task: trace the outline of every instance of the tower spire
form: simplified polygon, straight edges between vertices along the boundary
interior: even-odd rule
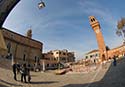
[[[26,34],[26,35],[28,38],[32,38],[32,27],[31,25]]]

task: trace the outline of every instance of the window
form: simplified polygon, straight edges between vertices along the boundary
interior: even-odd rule
[[[66,53],[63,53],[63,55],[66,55]]]
[[[97,57],[98,55],[99,54],[94,55]]]
[[[95,21],[94,17],[92,20],[91,18],[91,22],[94,22]]]
[[[11,39],[14,39],[14,35],[12,33],[11,35]]]
[[[93,20],[94,21],[95,21],[94,17]]]
[[[61,54],[61,52],[58,53]]]
[[[67,60],[64,58],[62,58],[62,60]]]
[[[93,22],[92,18],[91,21],[92,22]]]
[[[58,52],[55,53],[58,54]]]
[[[56,60],[56,58],[53,59]]]
[[[7,45],[8,51],[8,53],[10,53],[11,45],[10,41]]]
[[[45,65],[48,67],[49,67],[49,64]]]
[[[92,58],[92,55],[90,55],[90,58]]]
[[[41,61],[40,60],[39,56],[37,59],[37,62]]]
[[[37,61],[37,57],[35,55],[35,63]]]
[[[26,61],[25,55],[26,56],[24,53],[23,57],[23,61]]]
[[[88,57],[89,56],[86,56],[86,60]]]

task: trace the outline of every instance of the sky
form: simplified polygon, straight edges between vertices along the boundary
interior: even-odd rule
[[[33,34],[32,38],[42,42],[43,44],[43,52],[47,52],[51,50],[60,49],[58,50],[68,49],[66,50],[75,52],[75,56],[77,60],[80,59],[84,58],[84,54],[94,49],[98,49],[98,47],[96,39],[95,34],[90,26],[88,17],[92,15],[96,17],[96,18],[99,22],[101,26],[101,31],[102,31],[105,43],[111,49],[118,46],[122,44],[122,37],[118,37],[116,34],[117,25],[117,21],[121,19],[121,17],[125,17],[125,5],[124,7],[125,0],[74,0],[42,0],[46,3],[46,7],[42,9],[38,9],[38,8],[37,4],[41,1],[39,0],[21,0],[15,7],[11,12],[7,18],[3,26],[4,27],[20,34],[25,35],[28,29],[31,28],[32,30],[32,34]]]

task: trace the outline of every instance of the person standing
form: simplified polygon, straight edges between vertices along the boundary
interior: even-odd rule
[[[20,64],[18,62],[16,66],[17,70],[17,74],[19,74],[20,70]]]
[[[16,71],[17,67],[16,68],[16,64],[15,62],[12,66],[13,69],[14,79],[15,80],[17,81],[16,75]]]
[[[29,84],[31,79],[30,70],[30,64],[28,64],[27,72],[28,80]]]
[[[26,79],[27,71],[26,64],[23,64],[21,68],[21,81],[22,83],[24,78],[24,82],[27,83]]]
[[[113,65],[116,66],[117,64],[116,56],[114,54],[113,61]]]

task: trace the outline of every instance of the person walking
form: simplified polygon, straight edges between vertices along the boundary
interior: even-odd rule
[[[17,68],[16,65],[15,61],[13,65],[12,65],[14,77],[14,81],[15,79],[17,82],[16,74],[16,70]]]

